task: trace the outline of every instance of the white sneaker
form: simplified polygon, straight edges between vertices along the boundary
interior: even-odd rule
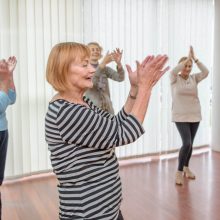
[[[178,185],[183,185],[183,172],[181,171],[177,171],[176,174],[175,179],[175,183]]]
[[[184,166],[183,170],[184,174],[187,178],[194,179],[196,178],[194,173],[189,169],[189,167]]]

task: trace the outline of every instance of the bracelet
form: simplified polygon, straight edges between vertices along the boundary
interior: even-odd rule
[[[197,59],[193,62],[197,63],[199,60]]]
[[[129,97],[132,99],[136,99],[136,96],[132,96],[129,92]]]

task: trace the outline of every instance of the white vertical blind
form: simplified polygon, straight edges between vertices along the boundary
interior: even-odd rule
[[[9,122],[9,144],[6,171],[7,176],[21,175],[50,169],[49,153],[44,138],[44,118],[48,102],[54,93],[51,87],[45,81],[45,68],[49,52],[54,44],[64,41],[75,41],[85,43],[92,41],[98,41],[104,48],[103,54],[118,47],[124,50],[122,64],[129,63],[135,69],[135,59],[141,60],[148,54],[166,53],[170,56],[169,64],[172,68],[177,63],[180,57],[187,55],[189,46],[193,44],[197,57],[205,63],[210,70],[212,65],[213,11],[213,0],[189,0],[183,1],[171,0],[53,0],[0,0],[0,58],[16,55],[18,62],[15,73],[15,82],[17,90],[17,103],[7,110],[7,114]],[[129,146],[124,146],[117,149],[118,157],[125,157],[167,151],[178,148],[180,144],[179,134],[171,121],[171,97],[168,73],[153,90],[147,115],[144,125],[146,132],[137,142]],[[195,140],[195,146],[210,144],[210,98],[211,76],[199,85],[199,91],[202,108],[203,119]],[[125,82],[120,83],[109,80],[113,104],[116,112],[122,107],[129,89],[129,83],[127,75]],[[110,65],[115,68],[114,64]]]
[[[1,0],[0,14],[1,18],[0,35],[0,58],[6,58],[11,55],[15,55],[18,59],[18,63],[14,74],[17,93],[17,100],[16,104],[8,108],[7,113],[9,124],[9,144],[6,168],[6,176],[12,176],[21,175],[50,169],[51,167],[47,147],[44,136],[44,118],[48,103],[54,93],[51,87],[46,83],[45,76],[45,69],[48,56],[53,45],[62,41],[78,41],[82,42],[83,28],[81,23],[82,5],[82,1],[78,0],[43,0]]]
[[[172,67],[176,65],[180,57],[188,55],[189,46],[193,45],[197,56],[211,71],[212,59],[213,17],[213,0],[195,0],[189,1],[165,0],[151,1],[153,0],[135,1],[130,0],[122,1],[113,0],[109,1],[89,0],[84,0],[84,37],[85,43],[92,41],[97,41],[104,47],[104,54],[108,51],[120,46],[124,51],[123,62],[132,64],[135,67],[134,63],[135,59],[142,60],[147,54],[166,53],[170,56],[169,65]],[[146,131],[145,135],[139,141],[132,145],[118,148],[117,152],[120,157],[151,153],[168,151],[176,148],[180,146],[180,139],[175,126],[171,121],[171,97],[168,73],[154,89],[151,99],[147,117],[144,123]],[[209,144],[210,138],[210,96],[211,76],[199,85],[199,93],[201,102],[203,119],[199,128],[195,141],[195,145],[199,146]],[[129,90],[129,83],[127,78],[124,84],[116,82],[110,80],[111,92],[113,103],[116,110],[120,109]],[[193,72],[199,71],[194,67]]]

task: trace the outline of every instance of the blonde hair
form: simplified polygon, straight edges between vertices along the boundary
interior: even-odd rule
[[[102,53],[103,48],[101,47],[99,43],[95,42],[91,42],[86,45],[88,46],[93,45],[97,46],[100,50]]]
[[[178,63],[180,63],[188,59],[188,57],[184,57],[180,58],[180,59]],[[191,63],[193,63],[192,59],[190,58]]]
[[[86,45],[78,43],[72,42],[63,42],[65,43],[60,43],[54,46],[51,51],[47,62],[46,73],[46,77],[47,81],[51,84],[54,89],[59,92],[63,92],[67,90],[68,88],[67,75],[69,68],[69,67],[72,62],[81,61],[86,58],[90,58],[90,51],[88,47]]]

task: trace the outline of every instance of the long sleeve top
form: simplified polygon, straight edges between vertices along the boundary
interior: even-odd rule
[[[96,71],[93,78],[93,88],[87,90],[85,94],[85,96],[89,98],[96,106],[112,114],[114,114],[114,112],[110,96],[108,78],[119,82],[123,81],[125,77],[124,69],[123,68],[119,71],[120,70],[116,71],[111,68],[107,66],[106,67],[102,69],[99,67],[97,67]]]
[[[205,65],[200,62],[197,62],[197,65],[201,72],[189,75],[188,79],[185,79],[181,77],[178,73],[184,68],[184,64],[182,63],[178,64],[171,72],[170,74],[170,78],[172,97],[172,121],[177,122],[198,122],[202,119],[201,114],[201,108],[199,99],[198,94],[198,83],[208,76],[209,71],[208,70],[205,66]]]
[[[121,183],[119,175],[119,168],[117,159],[114,148],[115,147],[127,144],[133,142],[143,134],[144,130],[142,126],[134,116],[126,113],[123,108],[116,116],[114,116],[94,106],[90,100],[84,97],[90,108],[82,105],[76,104],[63,100],[57,100],[49,104],[48,112],[45,119],[45,129],[46,139],[52,156],[50,156],[54,172],[58,178],[59,184],[58,188],[60,201],[60,219],[83,220],[89,219],[104,220],[116,220],[118,215],[122,198],[121,191]]]
[[[8,106],[14,104],[16,100],[16,94],[15,90],[9,89],[8,93],[7,94],[3,91],[0,91],[0,131],[4,131],[8,129],[8,124],[6,116],[6,110]]]

